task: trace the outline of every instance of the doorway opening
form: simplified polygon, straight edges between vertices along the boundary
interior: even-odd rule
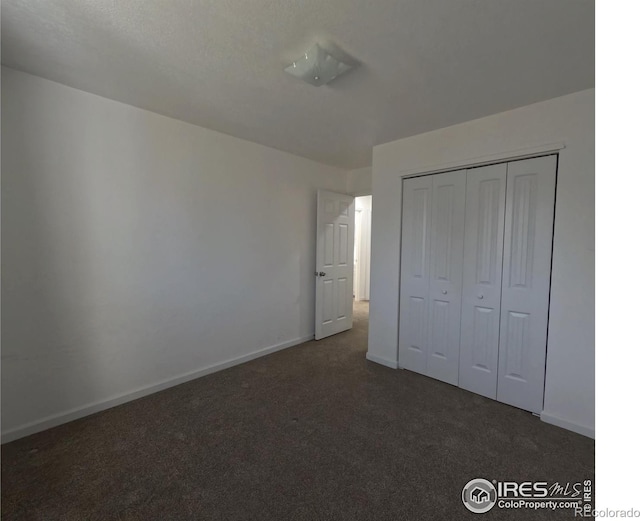
[[[359,317],[368,319],[370,292],[370,268],[371,246],[371,229],[372,195],[355,197],[354,256],[353,294],[354,300],[354,320]]]

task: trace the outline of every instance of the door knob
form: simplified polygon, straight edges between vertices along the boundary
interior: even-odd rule
[[[327,274],[326,273],[321,271],[322,272],[315,272],[316,277],[317,276],[323,277]]]
[[[442,290],[442,294],[445,295],[447,294],[447,290]]]
[[[478,299],[483,299],[484,297],[481,293],[479,296],[478,294]]]

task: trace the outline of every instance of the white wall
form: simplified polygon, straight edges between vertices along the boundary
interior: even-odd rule
[[[2,242],[2,422],[5,441],[206,372],[216,365],[274,346],[278,348],[311,338],[314,327],[314,296],[316,188],[345,192],[346,172],[265,147],[168,118],[9,69],[2,68]]]
[[[486,160],[487,156],[515,153],[521,149],[561,141],[567,146],[559,154],[556,213],[548,340],[547,370],[543,419],[594,437],[594,275],[594,172],[594,90],[591,89],[491,116],[374,147],[373,156],[373,196],[375,203],[372,226],[372,260],[369,344],[368,359],[396,367],[398,356],[398,309],[399,295],[401,204],[401,176],[427,170],[438,165],[451,164],[473,164]]]
[[[372,193],[372,167],[365,167],[348,172],[347,181],[347,193],[358,196],[369,195]]]

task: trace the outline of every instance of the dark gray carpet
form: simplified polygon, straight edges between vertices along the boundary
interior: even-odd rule
[[[464,509],[460,499],[462,486],[473,477],[520,480],[575,481],[594,477],[594,441],[542,422],[530,414],[410,372],[391,370],[365,360],[367,327],[366,304],[357,304],[354,330],[319,342],[311,342],[238,366],[68,424],[2,446],[2,520],[359,520],[480,519]],[[484,519],[574,519],[571,512],[500,511],[495,507]]]

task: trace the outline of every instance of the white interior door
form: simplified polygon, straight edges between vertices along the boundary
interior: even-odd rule
[[[542,410],[544,388],[548,311],[556,177],[556,155],[508,163],[505,221],[499,359],[497,400],[527,410],[538,413]]]
[[[353,306],[352,301],[353,290],[355,209],[354,198],[348,195],[318,190],[317,203],[316,285],[316,319],[315,336],[316,340],[350,329],[352,325]]]
[[[507,177],[507,164],[497,164],[468,170],[467,181],[462,307],[459,386],[472,392],[496,399],[500,321],[500,311],[502,276],[505,193]]]
[[[404,180],[403,202],[400,337],[400,366],[455,385],[458,381],[460,334],[460,311],[461,305],[466,173],[462,170]]]

